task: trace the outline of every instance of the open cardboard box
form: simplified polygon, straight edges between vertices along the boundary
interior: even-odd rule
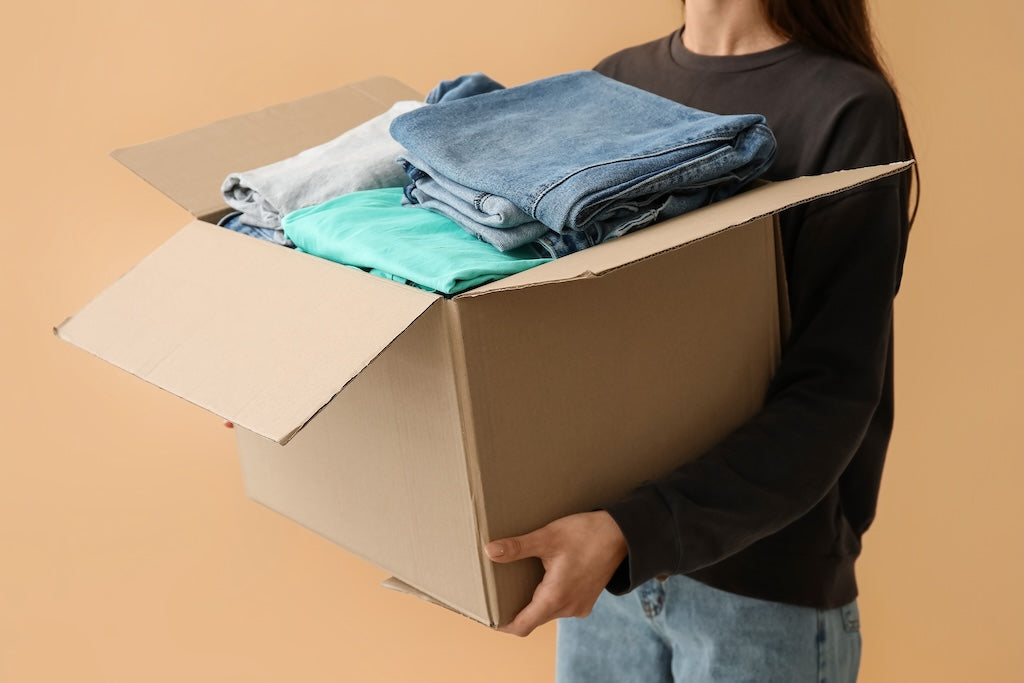
[[[595,509],[703,451],[758,411],[780,355],[786,317],[785,285],[774,216],[784,208],[901,171],[905,163],[761,185],[734,198],[448,299],[214,226],[209,222],[226,212],[218,187],[228,172],[257,167],[317,145],[417,94],[394,79],[376,78],[113,153],[119,160],[198,217],[54,331],[60,337],[235,424],[246,494],[395,575],[392,584],[491,626],[508,622],[528,601],[543,571],[537,560],[494,566],[481,550],[489,539],[527,532],[567,513]]]

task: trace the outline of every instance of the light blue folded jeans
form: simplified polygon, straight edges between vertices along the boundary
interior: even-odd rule
[[[435,173],[428,164],[407,152],[402,161],[406,172],[413,182],[405,187],[404,193],[407,203],[417,205],[447,217],[467,231],[504,252],[522,247],[553,231],[504,199],[490,195],[483,195],[449,180],[442,175]],[[462,206],[471,205],[479,208],[470,216]]]
[[[431,194],[431,187],[410,174],[416,188],[406,191],[410,201],[426,203],[425,196],[447,203],[460,218],[459,224],[487,240],[485,228],[492,228],[495,216],[523,215],[523,222],[538,221],[556,234],[582,230],[591,242],[600,242],[734,194],[770,166],[775,150],[775,139],[761,114],[723,116],[696,110],[590,71],[578,71],[469,97],[445,101],[400,115],[391,123],[391,134],[407,151],[402,161],[429,177],[447,193],[443,196]],[[557,235],[546,240],[558,247]]]
[[[294,248],[294,244],[285,234],[282,228],[268,228],[250,225],[244,222],[244,214],[240,211],[235,211],[223,216],[216,224],[233,231],[286,247]]]
[[[473,96],[487,92],[505,88],[501,84],[482,73],[476,72],[469,74],[462,75],[456,78],[439,82],[428,94],[425,99],[426,104],[430,104]]]
[[[559,620],[555,683],[821,683],[855,683],[862,649],[856,602],[839,608],[823,610],[752,599],[715,589],[683,576],[669,576],[664,582],[654,578],[623,597],[603,592],[588,618]]]

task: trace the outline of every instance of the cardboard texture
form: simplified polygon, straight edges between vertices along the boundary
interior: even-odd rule
[[[787,207],[902,171],[904,163],[759,186],[732,199],[448,299],[194,221],[56,330],[58,336],[239,425],[237,437],[246,494],[395,575],[391,587],[419,595],[490,626],[508,622],[528,601],[543,571],[537,561],[494,566],[481,551],[489,539],[527,532],[559,516],[600,506],[700,453],[758,411],[780,355],[787,315],[775,215]],[[224,213],[216,190],[226,173],[273,161],[330,138],[415,94],[395,80],[382,77],[116,153],[117,157],[200,218]],[[300,138],[293,128],[301,121],[317,132]],[[246,293],[257,289],[271,298],[257,304]]]

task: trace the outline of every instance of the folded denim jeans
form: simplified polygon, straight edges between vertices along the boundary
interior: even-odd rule
[[[439,82],[428,94],[425,99],[426,103],[430,104],[468,97],[505,88],[501,84],[482,73],[477,72],[463,75],[456,78]]]
[[[224,216],[217,222],[218,226],[243,234],[293,249],[294,245],[281,228],[267,228],[249,225],[243,222],[243,214],[239,211],[234,211]]]
[[[723,116],[697,110],[589,71],[578,71],[436,104],[401,115],[391,123],[391,135],[408,150],[401,158],[415,187],[405,192],[410,201],[426,204],[428,197],[451,205],[464,229],[495,227],[495,218],[509,230],[505,216],[521,214],[524,222],[538,221],[558,235],[545,234],[540,242],[553,256],[564,255],[584,245],[600,242],[732,195],[771,166],[776,143],[761,114]],[[584,231],[584,238],[562,239],[570,231]],[[436,183],[424,182],[424,175]]]
[[[485,241],[503,252],[518,248],[534,241],[550,231],[548,227],[537,221],[508,201],[492,195],[480,196],[467,188],[450,182],[443,176],[434,173],[426,163],[407,153],[403,157],[403,164],[408,175],[414,182],[405,187],[405,203],[418,205],[447,217],[468,232]],[[475,209],[476,199],[480,200],[480,212]]]
[[[389,134],[389,125],[396,116],[426,105],[417,101],[398,101],[386,112],[355,127],[327,142],[303,151],[292,157],[251,170],[228,175],[222,185],[222,193],[227,204],[243,213],[243,223],[257,227],[280,228],[282,216],[299,209],[319,204],[350,192],[387,187],[402,187],[409,181],[396,157],[404,150]]]

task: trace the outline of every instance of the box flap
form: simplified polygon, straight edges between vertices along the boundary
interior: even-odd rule
[[[625,237],[598,245],[475,289],[460,296],[471,297],[496,291],[601,274],[613,269],[716,233],[824,196],[837,193],[901,171],[914,162],[907,161],[762,184],[734,197],[636,232]]]
[[[392,576],[380,583],[381,587],[400,593],[415,597],[436,606],[442,607],[457,614],[468,617],[474,620],[489,626],[493,627],[494,623],[483,622],[477,617],[471,614],[467,614],[448,604],[428,594],[421,591],[397,578]]]
[[[221,185],[228,173],[248,170],[290,157],[304,150],[331,140],[347,130],[385,111],[395,102],[401,100],[421,100],[423,96],[393,78],[378,77],[254,112],[222,120],[180,134],[111,152],[113,157],[198,218],[208,218],[222,213],[227,209],[220,192]]]
[[[440,296],[194,220],[54,331],[59,337],[150,382],[278,443],[286,443],[306,422],[415,320]]]

